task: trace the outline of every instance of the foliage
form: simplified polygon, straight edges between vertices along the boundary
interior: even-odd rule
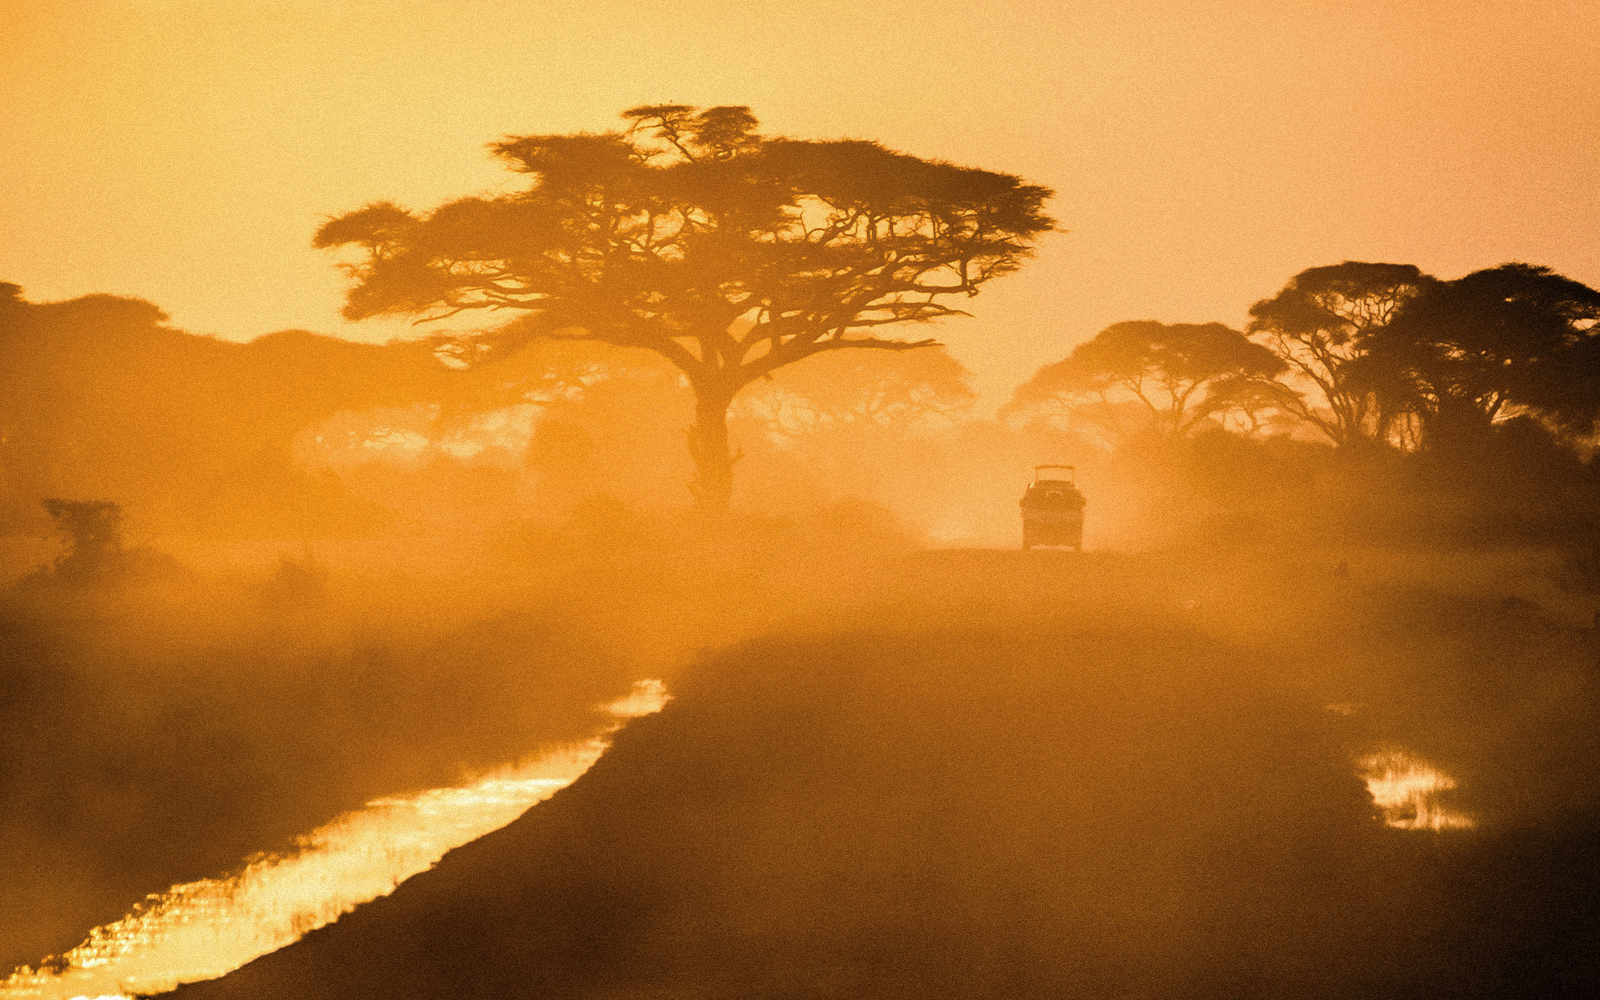
[[[127,547],[123,541],[124,513],[120,504],[109,500],[75,501],[49,497],[41,503],[66,541],[66,550],[49,566],[40,568],[22,579],[19,584],[25,588],[65,588],[75,590],[115,588],[131,584],[171,583],[187,579],[191,574],[187,567],[172,557],[147,546]]]
[[[225,533],[308,532],[355,528],[381,517],[381,511],[360,509],[333,481],[309,475],[294,464],[293,445],[297,433],[342,411],[429,401],[448,411],[457,399],[479,405],[467,391],[478,383],[438,362],[435,343],[356,344],[302,331],[280,331],[240,345],[172,329],[160,309],[147,301],[98,294],[62,302],[33,304],[12,293],[9,305],[0,299],[0,521],[12,530],[37,531],[45,526],[38,502],[48,496],[112,496],[143,521],[161,528]]]
[[[1167,325],[1154,321],[1127,321],[1110,326],[1076,348],[1068,358],[1040,369],[1029,382],[1020,387],[1004,411],[1077,416],[1101,429],[1110,440],[1117,441],[1146,428],[1171,437],[1184,437],[1209,419],[1236,409],[1248,411],[1254,425],[1261,410],[1285,405],[1292,393],[1273,380],[1287,368],[1271,351],[1221,323]]]
[[[353,320],[383,314],[416,315],[421,323],[472,310],[511,310],[524,315],[498,331],[501,346],[532,336],[566,336],[655,351],[682,369],[697,398],[691,441],[703,503],[726,505],[734,460],[727,442],[726,409],[742,387],[796,360],[845,347],[904,350],[933,342],[884,339],[877,328],[964,314],[943,298],[974,295],[985,282],[1017,269],[1052,223],[1041,208],[1050,191],[1008,175],[915,158],[866,141],[806,141],[761,137],[749,108],[658,105],[630,109],[623,133],[517,136],[491,145],[494,154],[531,179],[529,188],[502,196],[458,199],[420,216],[383,201],[326,222],[315,235],[317,247],[358,246],[365,258],[346,267],[354,281],[344,313]]]
[[[298,559],[287,553],[280,553],[277,569],[258,591],[268,605],[285,610],[310,608],[321,604],[326,600],[331,572],[316,559],[310,546],[304,546]]]
[[[797,442],[830,431],[868,427],[912,433],[945,424],[968,411],[977,397],[968,384],[971,373],[941,347],[868,360],[857,355],[833,353],[785,369],[775,378],[756,382],[744,390],[735,403],[734,414],[759,422],[768,436],[776,441]]]
[[[1400,309],[1391,322],[1367,338],[1368,352],[1353,368],[1351,379],[1376,393],[1389,410],[1413,413],[1421,422],[1425,444],[1436,446],[1482,438],[1494,423],[1520,413],[1534,414],[1570,434],[1591,434],[1600,405],[1600,292],[1543,267],[1513,263],[1472,273],[1455,281],[1430,283]]]
[[[524,469],[534,477],[531,494],[544,516],[563,516],[572,506],[596,495],[609,495],[645,509],[670,506],[695,474],[683,446],[683,429],[694,403],[678,371],[657,357],[627,353],[599,345],[550,341],[533,346],[537,353],[579,351],[592,356],[579,377],[564,381],[563,394],[542,405],[524,459]]]
[[[1261,337],[1296,377],[1313,385],[1324,406],[1317,406],[1300,396],[1285,396],[1282,400],[1286,408],[1340,446],[1386,439],[1395,414],[1381,410],[1377,392],[1350,384],[1351,363],[1366,353],[1368,339],[1390,323],[1402,306],[1435,282],[1413,265],[1345,261],[1341,264],[1307,269],[1294,276],[1276,296],[1252,304],[1247,333]]]
[[[68,541],[67,551],[54,563],[52,573],[55,578],[64,582],[85,583],[106,579],[118,573],[124,552],[122,533],[124,514],[120,505],[110,500],[74,501],[49,497],[41,503]]]

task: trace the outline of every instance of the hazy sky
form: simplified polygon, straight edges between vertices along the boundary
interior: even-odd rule
[[[346,324],[338,315],[344,279],[309,241],[320,220],[382,198],[424,210],[454,196],[502,190],[522,182],[490,161],[484,144],[506,134],[613,129],[618,111],[642,103],[749,104],[770,132],[804,138],[868,137],[913,154],[1017,173],[1060,192],[1052,208],[1068,233],[1049,237],[1036,261],[970,303],[977,315],[940,331],[994,403],[1039,367],[1119,319],[1244,322],[1246,308],[1302,268],[1352,259],[1412,262],[1444,278],[1515,259],[1540,264],[1600,287],[1600,3],[1565,2],[1193,0],[773,2],[606,0],[0,0],[0,279],[19,283],[34,302],[104,291],[152,299],[183,329],[241,340],[289,326],[378,341],[410,329],[404,323]]]

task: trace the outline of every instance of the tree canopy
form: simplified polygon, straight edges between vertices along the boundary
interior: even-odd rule
[[[872,428],[908,432],[944,425],[969,410],[977,397],[968,384],[970,372],[942,348],[931,347],[913,352],[896,354],[888,358],[833,353],[785,371],[774,379],[760,381],[741,395],[734,409],[737,415],[759,421],[770,438],[792,442],[815,434],[852,428]]]
[[[1430,282],[1398,311],[1393,320],[1367,338],[1367,352],[1351,372],[1356,384],[1376,392],[1389,408],[1413,414],[1421,421],[1425,444],[1482,434],[1498,420],[1521,413],[1536,415],[1573,434],[1592,434],[1600,402],[1600,292],[1541,266],[1510,262],[1446,282]]]
[[[1380,408],[1380,397],[1367,386],[1351,385],[1351,363],[1366,353],[1369,337],[1388,326],[1405,304],[1435,281],[1412,265],[1347,261],[1337,265],[1309,268],[1294,276],[1276,296],[1256,302],[1250,309],[1249,334],[1262,337],[1295,375],[1314,386],[1325,408],[1298,396],[1283,397],[1286,407],[1340,446],[1385,438],[1394,414]]]
[[[494,154],[531,181],[527,188],[498,196],[461,198],[419,215],[384,201],[327,221],[314,237],[316,247],[357,246],[364,258],[346,267],[353,280],[344,312],[351,319],[387,314],[416,315],[421,323],[475,310],[510,310],[519,315],[484,343],[503,344],[539,335],[582,338],[658,352],[683,370],[697,399],[690,437],[701,501],[716,507],[728,503],[734,458],[728,447],[726,411],[741,387],[783,366],[826,351],[849,348],[904,350],[934,343],[881,337],[880,328],[965,314],[948,300],[975,295],[986,282],[1017,269],[1053,222],[1042,209],[1052,192],[1015,176],[917,158],[862,140],[810,141],[763,137],[749,108],[654,105],[624,111],[627,129],[608,133],[509,137],[490,146]]]
[[[1287,368],[1271,351],[1223,324],[1168,324],[1147,320],[1115,323],[1075,349],[1066,359],[1042,368],[1018,390],[1006,410],[1071,413],[1088,421],[1116,439],[1132,432],[1127,419],[1130,412],[1140,417],[1140,427],[1181,438],[1208,418],[1241,405],[1258,408],[1289,393],[1273,379]]]

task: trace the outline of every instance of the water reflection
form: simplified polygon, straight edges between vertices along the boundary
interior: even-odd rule
[[[1389,749],[1363,758],[1360,762],[1361,774],[1388,826],[1404,829],[1428,829],[1469,828],[1474,822],[1466,815],[1452,810],[1440,801],[1441,794],[1456,788],[1456,781],[1429,764],[1402,750]]]
[[[161,992],[183,983],[218,977],[327,923],[363,903],[391,892],[403,880],[434,865],[445,852],[501,827],[580,776],[604,751],[615,725],[590,740],[562,747],[462,787],[430,790],[410,797],[379,799],[303,837],[292,855],[258,857],[232,877],[183,884],[148,899],[122,920],[94,929],[85,943],[35,969],[23,967],[0,984],[0,1000],[60,1000]],[[669,698],[660,680],[637,682],[627,697],[603,707],[621,720],[658,711]]]

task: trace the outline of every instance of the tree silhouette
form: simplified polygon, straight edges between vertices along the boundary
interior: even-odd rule
[[[1454,281],[1431,283],[1400,309],[1391,322],[1367,337],[1367,354],[1351,365],[1351,383],[1377,392],[1388,408],[1414,413],[1421,421],[1424,446],[1480,439],[1497,421],[1522,413],[1537,415],[1571,434],[1592,434],[1600,401],[1600,292],[1541,266],[1512,263],[1472,273]]]
[[[43,304],[26,303],[15,285],[0,284],[0,521],[22,526],[38,517],[38,500],[53,495],[113,497],[149,523],[207,530],[317,530],[362,516],[336,486],[296,466],[295,435],[345,410],[438,402],[442,415],[452,407],[494,402],[468,371],[452,371],[435,356],[436,342],[357,344],[299,331],[280,331],[240,344],[187,333],[167,325],[165,314],[153,303],[103,294]]]
[[[1144,427],[1175,437],[1183,437],[1206,419],[1244,403],[1253,415],[1265,407],[1264,397],[1287,399],[1294,394],[1273,379],[1286,370],[1286,364],[1266,348],[1247,339],[1243,334],[1220,323],[1168,325],[1154,321],[1129,321],[1114,324],[1074,350],[1068,358],[1044,367],[1017,391],[1005,412],[1069,413],[1086,419],[1117,440],[1131,433],[1127,416],[1138,413]]]
[[[515,136],[490,145],[495,155],[533,180],[525,191],[452,201],[420,216],[383,201],[330,220],[315,235],[316,247],[359,246],[365,259],[346,267],[354,281],[344,312],[351,320],[386,314],[414,315],[422,323],[470,310],[510,310],[523,314],[482,344],[495,348],[537,335],[583,338],[659,352],[684,371],[697,400],[690,436],[698,499],[710,509],[727,507],[735,458],[728,445],[727,409],[740,388],[776,369],[825,351],[848,348],[904,350],[934,343],[881,338],[878,328],[965,314],[944,299],[976,294],[982,285],[1021,266],[1036,238],[1054,226],[1042,206],[1052,192],[1014,176],[920,159],[863,140],[809,141],[761,137],[749,108],[658,105],[630,109],[623,133]]]
[[[932,347],[914,352],[898,354],[892,360],[835,354],[786,371],[775,380],[764,380],[748,388],[733,409],[736,415],[759,422],[769,437],[793,441],[820,433],[855,427],[913,432],[933,426],[945,426],[972,407],[976,397],[968,384],[970,372],[942,348]]]
[[[122,531],[124,516],[121,506],[110,500],[76,501],[47,497],[42,504],[59,529],[68,538],[68,550],[54,563],[53,576],[60,581],[80,585],[108,580],[122,569],[124,550]]]
[[[1247,334],[1261,336],[1297,376],[1313,384],[1327,408],[1314,407],[1302,397],[1283,397],[1284,406],[1342,447],[1386,438],[1393,415],[1380,407],[1381,394],[1350,384],[1351,363],[1366,353],[1368,339],[1392,321],[1402,306],[1435,281],[1411,265],[1346,261],[1341,264],[1307,269],[1294,276],[1276,296],[1252,304]]]

